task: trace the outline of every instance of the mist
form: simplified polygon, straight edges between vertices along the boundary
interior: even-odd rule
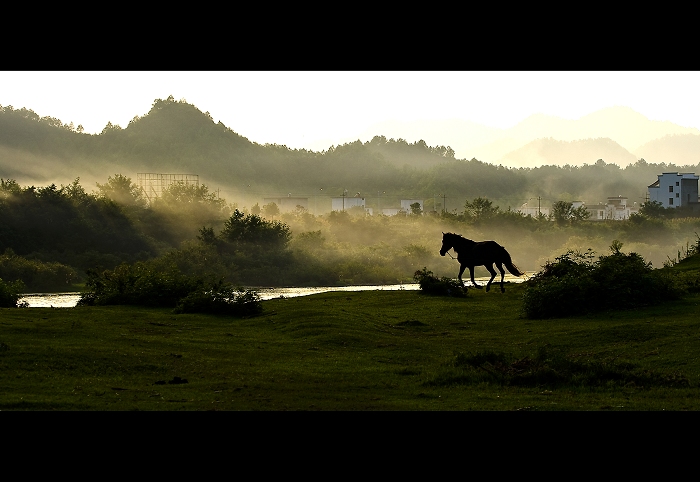
[[[569,250],[606,252],[614,239],[624,243],[623,251],[635,251],[659,268],[695,239],[699,218],[681,218],[670,214],[664,219],[558,223],[521,216],[515,211],[525,203],[550,208],[559,201],[580,201],[593,206],[613,196],[623,196],[638,207],[646,201],[647,187],[663,172],[696,172],[700,165],[673,163],[673,156],[660,160],[638,158],[610,138],[529,140],[529,148],[511,150],[513,163],[535,162],[531,167],[509,167],[460,156],[451,146],[378,134],[366,141],[357,140],[316,152],[248,140],[187,102],[157,98],[147,115],[134,117],[125,128],[107,125],[100,134],[87,135],[52,118],[39,118],[29,110],[0,109],[0,180],[16,182],[4,187],[0,223],[0,252],[10,249],[17,256],[43,263],[62,263],[80,273],[98,266],[109,269],[121,263],[150,260],[176,264],[184,270],[226,277],[230,282],[276,286],[364,284],[392,284],[411,281],[414,272],[425,267],[439,276],[457,276],[457,261],[439,255],[442,232],[455,232],[475,241],[494,240],[505,247],[521,270],[533,271]],[[290,227],[289,244],[275,250],[235,246],[221,236],[235,211]],[[200,185],[192,192],[176,189],[164,197],[145,203],[134,184],[138,173],[186,173],[199,175]],[[626,138],[627,145],[660,135],[648,148],[678,144],[690,159],[696,134],[670,125],[636,119],[645,127],[643,139]],[[465,204],[477,198],[487,199],[500,213],[489,219],[473,219],[465,214]],[[343,195],[363,197],[373,217],[360,208],[331,213],[331,198]],[[423,214],[379,216],[379,208],[398,208],[404,199],[423,199]],[[269,211],[270,198],[303,198],[304,209]],[[614,149],[626,165],[609,161]],[[477,277],[486,275],[486,269],[477,268]],[[528,131],[523,126],[509,133]]]

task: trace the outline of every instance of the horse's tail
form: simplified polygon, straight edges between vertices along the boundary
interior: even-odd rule
[[[505,256],[503,263],[506,268],[512,275],[517,276],[522,276],[525,274],[517,266],[513,264],[509,253],[503,248]]]
[[[525,272],[521,272],[511,261],[508,261],[504,263],[504,265],[511,274],[515,276],[523,276]]]

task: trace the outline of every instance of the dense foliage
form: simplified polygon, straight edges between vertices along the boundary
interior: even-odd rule
[[[24,284],[19,280],[11,282],[6,282],[0,277],[0,308],[13,308],[18,306],[18,302],[25,289]]]
[[[119,204],[109,199],[86,193],[77,179],[71,185],[58,187],[54,184],[38,188],[33,186],[22,188],[13,180],[0,180],[0,253],[10,249],[19,256],[33,256],[41,261],[60,262],[84,270],[91,267],[97,262],[107,265],[113,265],[120,261],[129,261],[154,255],[152,245]]]
[[[625,254],[621,252],[622,243],[615,240],[611,246],[611,254],[594,260],[594,253],[590,249],[585,253],[569,251],[557,257],[553,263],[547,263],[540,272],[526,282],[527,288],[524,295],[524,311],[529,318],[546,318],[572,316],[599,311],[635,308],[680,298],[685,290],[678,277],[665,270],[656,270],[637,253]]]
[[[32,292],[63,291],[70,291],[79,277],[75,269],[57,262],[42,262],[38,260],[32,260],[16,255],[12,249],[8,248],[0,257],[0,277],[9,280],[18,280],[22,281],[26,289]]]
[[[247,290],[241,287],[237,288],[227,284],[220,280],[211,286],[204,288],[200,288],[190,293],[179,301],[174,311],[176,313],[208,313],[241,317],[254,316],[262,313],[263,309],[260,296],[253,290]]]
[[[78,304],[83,306],[104,305],[130,305],[160,307],[172,307],[176,313],[193,313],[198,312],[242,316],[258,315],[262,310],[259,296],[253,291],[235,288],[221,280],[213,281],[184,274],[175,265],[165,266],[156,262],[137,262],[132,265],[122,264],[111,270],[98,271],[93,269],[89,271],[85,290],[81,294]]]

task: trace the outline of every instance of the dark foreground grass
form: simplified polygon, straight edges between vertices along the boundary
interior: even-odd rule
[[[600,313],[579,318],[528,320],[521,315],[523,286],[508,284],[506,294],[471,290],[466,298],[431,297],[416,291],[339,292],[265,301],[263,315],[245,320],[211,315],[173,314],[171,310],[122,307],[0,309],[0,410],[694,410],[700,407],[700,324],[697,319],[700,294],[666,305],[630,311]]]

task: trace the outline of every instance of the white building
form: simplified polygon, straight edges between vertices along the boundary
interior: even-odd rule
[[[635,203],[629,206],[627,197],[619,196],[614,197],[608,197],[606,204],[598,203],[600,204],[587,206],[586,209],[592,214],[588,219],[593,221],[612,220],[622,220],[629,219],[631,214],[634,214],[638,212],[638,208]]]
[[[699,176],[692,173],[685,173],[671,172],[658,175],[657,181],[648,186],[649,200],[660,202],[664,208],[676,208],[682,206],[689,206],[693,203],[698,203],[698,182]]]
[[[333,197],[331,200],[332,203],[331,208],[332,211],[346,211],[351,208],[361,206],[359,207],[365,208],[365,197],[346,197]]]
[[[549,216],[550,212],[549,208],[544,208],[540,206],[529,206],[528,203],[524,203],[521,207],[516,210],[524,216],[532,216],[533,218],[537,218],[539,213],[546,217]]]

